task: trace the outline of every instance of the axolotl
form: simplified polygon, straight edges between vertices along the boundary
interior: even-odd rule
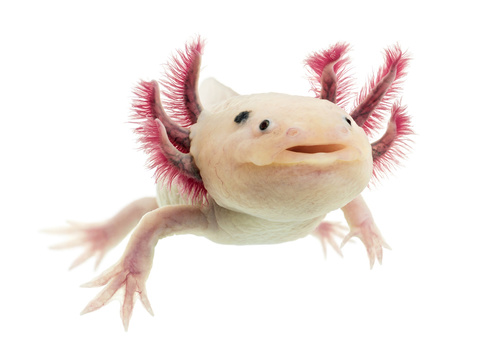
[[[358,94],[350,114],[344,110],[352,97],[352,78],[347,75],[349,63],[349,44],[339,43],[310,55],[306,60],[315,97],[295,96],[278,93],[240,95],[212,78],[197,88],[204,41],[197,38],[186,44],[184,51],[178,51],[168,64],[165,78],[159,81],[141,81],[135,91],[133,121],[142,147],[149,156],[149,167],[155,170],[157,197],[136,200],[104,223],[92,224],[72,223],[62,231],[78,235],[76,239],[58,247],[86,246],[84,253],[73,263],[72,268],[95,256],[97,266],[107,251],[118,244],[132,230],[131,236],[123,256],[116,264],[83,286],[91,287],[106,286],[85,308],[82,314],[99,309],[114,297],[121,300],[121,316],[124,327],[128,327],[135,299],[139,298],[149,313],[153,314],[145,286],[152,265],[155,246],[161,238],[179,234],[193,234],[205,237],[217,243],[238,245],[282,243],[295,240],[312,234],[320,238],[324,250],[329,243],[338,253],[349,239],[356,236],[365,244],[371,267],[376,259],[382,260],[383,248],[388,248],[361,193],[370,182],[391,169],[405,154],[412,131],[409,116],[398,98],[409,57],[397,44],[385,51],[385,63]],[[341,225],[323,220],[327,214],[341,208],[350,230],[339,247],[334,237],[343,236]],[[387,113],[391,114],[386,130],[379,140],[370,143],[368,136],[381,127],[381,121]]]

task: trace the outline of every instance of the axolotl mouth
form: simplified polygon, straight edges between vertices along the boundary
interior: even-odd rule
[[[279,164],[309,163],[314,164],[331,164],[337,161],[354,161],[360,158],[361,154],[360,150],[355,147],[347,145],[334,143],[332,144],[298,145],[287,148],[276,154],[273,163]]]
[[[331,153],[336,152],[342,150],[346,148],[346,146],[341,144],[324,144],[320,145],[302,145],[296,146],[286,149],[288,151],[299,153],[315,154],[316,153]]]

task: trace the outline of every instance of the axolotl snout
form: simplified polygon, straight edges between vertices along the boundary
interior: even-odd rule
[[[342,245],[354,236],[360,238],[366,247],[372,267],[376,258],[381,261],[383,247],[387,247],[361,194],[373,177],[393,166],[404,153],[411,130],[406,108],[394,100],[398,95],[409,57],[396,46],[386,51],[386,63],[359,94],[352,111],[348,114],[344,109],[350,95],[351,83],[346,74],[348,45],[341,43],[312,55],[306,60],[316,98],[273,93],[242,96],[213,79],[207,80],[198,93],[197,85],[203,42],[198,38],[169,63],[166,79],[160,81],[140,82],[134,103],[136,130],[143,148],[149,156],[149,166],[154,169],[157,183],[157,197],[136,200],[106,222],[95,224],[72,223],[61,231],[79,235],[76,239],[58,247],[86,246],[84,253],[73,263],[72,268],[95,255],[97,266],[106,252],[117,244],[132,230],[132,234],[122,259],[84,287],[106,286],[87,306],[81,314],[99,309],[115,296],[121,298],[121,318],[127,330],[136,295],[152,315],[152,309],[146,294],[145,284],[152,266],[155,245],[162,237],[187,233],[203,236],[215,242],[225,244],[267,244],[291,241],[311,234],[319,237],[325,250],[327,243],[340,253]],[[324,221],[326,214],[341,207],[350,229],[339,247],[334,238],[342,235],[339,224]],[[380,126],[384,113],[390,111],[391,116],[385,133],[378,141],[370,143],[367,136]]]

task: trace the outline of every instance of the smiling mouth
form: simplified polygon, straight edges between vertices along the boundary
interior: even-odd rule
[[[342,150],[346,148],[346,146],[341,144],[326,144],[322,145],[306,145],[296,146],[286,149],[286,150],[297,153],[315,154],[318,153],[331,153],[336,152]]]
[[[357,148],[352,146],[334,143],[334,144],[301,145],[293,146],[285,149],[277,154],[269,163],[282,164],[296,164],[300,163],[317,165],[326,164],[332,164],[338,161],[354,161],[360,158],[360,152]]]

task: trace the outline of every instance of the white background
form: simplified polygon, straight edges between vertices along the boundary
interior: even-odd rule
[[[1,215],[0,252],[1,266],[0,347],[102,348],[106,347],[178,348],[448,348],[452,347],[499,348],[500,315],[498,197],[499,80],[498,13],[492,1],[385,1],[175,1],[81,1],[4,1],[0,6],[0,93]],[[135,198],[154,195],[152,173],[144,168],[145,155],[138,151],[128,120],[133,88],[138,80],[158,78],[168,57],[196,33],[208,39],[203,61],[203,76],[213,76],[242,94],[273,91],[311,96],[302,61],[307,54],[343,40],[352,44],[353,71],[360,84],[383,63],[382,49],[398,41],[413,54],[403,98],[415,120],[414,149],[404,167],[364,195],[392,251],[385,252],[383,265],[370,270],[365,251],[360,241],[345,246],[343,259],[332,252],[325,262],[318,241],[311,237],[283,245],[248,247],[220,246],[198,237],[184,236],[166,239],[157,246],[154,266],[148,284],[148,294],[156,314],[153,319],[137,302],[128,333],[123,332],[117,301],[85,317],[78,314],[98,290],[78,287],[95,276],[92,261],[69,273],[67,268],[80,251],[52,251],[47,247],[62,240],[39,233],[40,228],[62,225],[68,219],[91,221],[104,219]],[[101,269],[115,263],[124,248],[123,244],[106,258]]]

